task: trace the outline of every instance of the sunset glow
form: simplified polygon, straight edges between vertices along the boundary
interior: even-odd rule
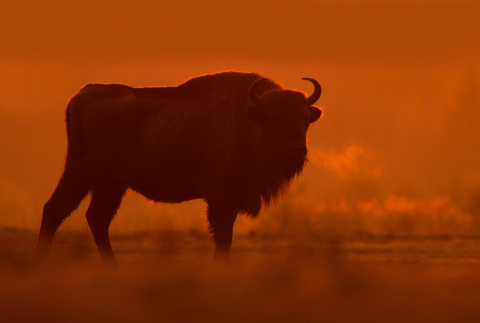
[[[1,32],[2,50],[0,63],[2,70],[0,103],[2,150],[6,152],[1,160],[0,189],[4,215],[0,220],[5,225],[33,229],[37,227],[42,206],[59,177],[65,153],[64,111],[67,99],[87,82],[124,83],[135,86],[158,86],[175,85],[192,76],[223,70],[256,71],[307,92],[311,89],[299,79],[304,76],[317,77],[324,88],[321,105],[325,107],[325,115],[309,134],[310,164],[302,181],[312,188],[320,202],[326,195],[344,196],[342,182],[375,182],[381,195],[401,192],[433,198],[449,195],[463,210],[480,185],[477,174],[480,153],[471,149],[476,143],[479,90],[477,74],[480,47],[476,40],[479,6],[474,2],[385,1],[381,2],[345,1],[337,2],[304,2],[292,7],[286,2],[256,4],[253,11],[249,2],[161,2],[142,1],[133,8],[126,2],[116,2],[112,11],[106,2],[7,2],[2,2]],[[127,201],[128,214],[117,218],[119,228],[132,212],[139,227],[151,220],[144,217]]]
[[[146,0],[130,1],[90,0],[0,1],[0,213],[0,274],[7,273],[0,281],[6,288],[0,299],[13,314],[23,296],[29,305],[41,303],[45,320],[54,321],[41,291],[87,295],[102,303],[95,289],[97,282],[108,276],[105,294],[125,304],[132,300],[136,307],[124,320],[155,321],[152,317],[173,321],[188,311],[178,304],[192,292],[191,307],[211,321],[213,316],[202,311],[211,307],[212,300],[225,299],[229,287],[238,292],[222,313],[241,313],[236,306],[250,297],[267,303],[263,309],[254,301],[245,313],[259,316],[256,321],[294,322],[294,313],[303,313],[297,321],[371,322],[367,308],[381,299],[383,316],[398,322],[412,321],[408,314],[421,312],[420,321],[462,321],[458,311],[438,314],[452,303],[477,308],[478,292],[467,286],[478,286],[480,219],[480,1],[387,0],[295,1]],[[15,280],[17,268],[29,268],[44,206],[62,174],[67,150],[65,111],[68,100],[87,83],[118,83],[136,87],[175,86],[193,77],[223,71],[255,72],[280,82],[284,87],[312,94],[312,85],[301,78],[308,77],[318,80],[324,92],[316,104],[324,113],[308,131],[308,163],[278,205],[262,211],[256,220],[241,216],[236,220],[234,246],[241,269],[215,272],[197,270],[210,261],[211,245],[206,227],[205,206],[201,199],[180,204],[156,204],[129,190],[109,231],[120,261],[128,265],[126,270],[109,275],[76,264],[97,260],[85,217],[90,195],[64,223],[54,244],[54,263],[66,264],[66,272],[56,269],[62,283],[50,290],[47,271]],[[152,300],[170,302],[176,312],[158,312]],[[323,317],[314,310],[317,299],[324,300],[323,310],[331,316]],[[67,300],[59,299],[64,306],[60,319],[71,316]],[[331,320],[347,309],[359,314]],[[92,305],[84,322],[101,312]],[[78,281],[70,279],[68,270],[80,272]],[[155,272],[137,264],[154,263]],[[302,312],[299,300],[305,300],[308,309]],[[402,304],[409,310],[401,311],[392,304]],[[122,308],[109,314],[121,318]],[[123,280],[127,284],[118,290],[113,288]],[[234,322],[251,320],[240,315]]]

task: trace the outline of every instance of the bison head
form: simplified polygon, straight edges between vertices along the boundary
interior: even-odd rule
[[[302,170],[307,158],[306,134],[310,124],[314,122],[320,118],[322,111],[312,105],[319,99],[321,93],[321,88],[319,83],[315,80],[311,78],[302,78],[314,84],[314,92],[310,97],[306,97],[303,93],[295,91],[282,89],[277,86],[265,91],[260,95],[256,94],[258,86],[268,80],[267,78],[261,78],[252,83],[249,92],[250,99],[253,104],[248,107],[246,111],[248,118],[254,122],[261,125],[263,131],[265,143],[269,152],[282,168],[293,175],[298,173]]]

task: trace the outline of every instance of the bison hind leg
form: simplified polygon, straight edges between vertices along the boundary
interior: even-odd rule
[[[42,220],[39,234],[36,252],[36,257],[37,261],[43,260],[48,254],[55,233],[64,220],[75,210],[83,199],[88,193],[90,188],[84,176],[74,168],[67,166],[54,192],[43,208]]]
[[[208,202],[207,217],[210,231],[215,247],[214,259],[215,261],[229,258],[233,235],[233,231],[234,223],[236,219],[238,211],[232,208],[222,205],[223,203],[219,204]]]
[[[109,236],[109,230],[110,224],[114,217],[120,205],[126,190],[124,185],[114,181],[108,180],[104,180],[95,185],[92,191],[92,198],[86,214],[86,217],[96,245],[103,261],[113,263],[115,262],[115,258],[112,249]]]

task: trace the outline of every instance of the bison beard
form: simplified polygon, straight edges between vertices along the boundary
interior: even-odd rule
[[[109,226],[127,189],[132,189],[155,201],[177,203],[193,199],[203,199],[207,204],[207,218],[214,243],[216,259],[228,257],[232,240],[234,222],[240,212],[256,218],[262,207],[275,201],[286,189],[291,180],[302,171],[307,158],[306,135],[309,125],[319,119],[321,111],[312,105],[320,98],[321,88],[316,80],[304,78],[315,86],[313,94],[307,98],[303,93],[285,89],[271,80],[252,73],[227,72],[194,78],[176,87],[150,88],[134,88],[122,85],[88,84],[68,102],[66,115],[68,150],[64,172],[52,196],[44,207],[36,255],[38,259],[45,259],[57,229],[88,193],[92,195],[86,218],[102,259],[106,261],[115,261],[109,238]]]

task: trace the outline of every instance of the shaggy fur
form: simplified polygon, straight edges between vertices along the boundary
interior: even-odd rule
[[[262,76],[250,73],[227,72],[194,78],[176,87],[150,88],[134,88],[123,85],[88,84],[69,101],[66,113],[68,152],[64,173],[52,197],[45,205],[40,232],[37,254],[40,259],[47,253],[55,232],[61,223],[90,191],[93,196],[86,216],[100,253],[105,260],[114,260],[108,236],[108,227],[119,206],[125,192],[129,187],[154,201],[174,203],[195,199],[204,199],[208,205],[207,216],[218,256],[228,255],[235,218],[240,212],[256,218],[263,205],[267,206],[286,190],[290,181],[302,171],[306,158],[306,134],[309,124],[320,117],[321,111],[311,106],[303,93],[282,89],[280,85],[270,80],[259,81],[255,89],[258,100],[255,105],[249,97],[251,85]]]

